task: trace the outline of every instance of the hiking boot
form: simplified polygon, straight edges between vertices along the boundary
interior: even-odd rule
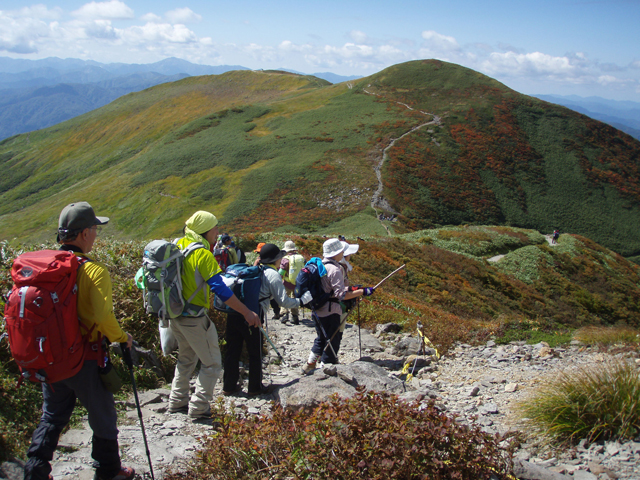
[[[292,324],[295,325],[299,325],[299,316],[295,315],[293,315],[292,318]]]
[[[272,393],[272,386],[267,387],[263,386],[262,385],[259,391],[252,391],[248,392],[248,396],[252,396],[265,395]]]
[[[183,405],[185,406],[177,407],[169,407],[168,412],[170,414],[188,414],[188,405]]]
[[[121,467],[120,471],[116,475],[112,477],[107,477],[100,474],[96,471],[94,476],[94,480],[128,480],[132,479],[135,475],[135,470],[130,467]]]
[[[306,375],[310,375],[316,368],[316,362],[312,362],[314,363],[308,363],[304,366],[302,368],[302,373]]]
[[[282,324],[286,324],[289,318],[289,314],[287,313],[280,317],[280,321]]]
[[[222,393],[225,396],[233,396],[241,392],[242,391],[242,387],[240,385],[236,385],[235,388],[229,391],[223,390]]]

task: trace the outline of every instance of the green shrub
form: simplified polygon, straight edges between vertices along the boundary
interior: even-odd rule
[[[585,438],[589,442],[614,439],[629,439],[635,437],[640,431],[640,379],[636,366],[629,362],[621,360],[609,360],[602,364],[585,366],[550,377],[538,390],[520,404],[517,409],[525,424],[536,432],[561,441],[573,443]]]
[[[168,480],[187,478],[245,479],[284,478],[384,479],[391,478],[414,479],[502,479],[511,478],[510,453],[497,445],[502,439],[459,424],[439,411],[433,404],[421,409],[418,405],[399,402],[396,396],[361,391],[353,398],[344,400],[336,397],[312,410],[295,412],[276,407],[270,417],[238,419],[219,413],[222,431],[206,440],[195,464],[186,472],[169,476]]]

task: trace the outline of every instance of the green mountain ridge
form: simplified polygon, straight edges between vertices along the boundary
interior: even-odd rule
[[[127,238],[177,235],[185,219],[196,209],[211,209],[229,232],[285,231],[303,233],[386,234],[370,204],[378,185],[375,170],[388,149],[382,169],[383,196],[398,218],[386,226],[398,234],[448,224],[504,224],[550,232],[555,229],[585,236],[628,257],[640,256],[640,243],[635,234],[640,226],[638,171],[640,142],[618,130],[567,109],[519,94],[490,78],[466,68],[430,59],[399,64],[369,77],[336,85],[317,78],[282,72],[235,71],[217,75],[190,78],[127,95],[106,106],[50,128],[0,141],[0,164],[5,174],[0,181],[0,238],[38,241],[51,238],[60,209],[70,201],[86,200],[112,218],[111,231]]]

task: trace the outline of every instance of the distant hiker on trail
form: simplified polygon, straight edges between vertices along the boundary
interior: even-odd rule
[[[326,274],[321,276],[322,289],[326,292],[331,294],[331,298],[323,305],[313,311],[312,316],[315,322],[317,336],[308,358],[307,363],[302,370],[304,374],[311,374],[316,367],[317,360],[321,359],[322,363],[338,363],[338,359],[334,354],[339,350],[340,344],[339,334],[335,336],[331,342],[331,346],[325,350],[328,341],[339,328],[342,311],[340,301],[352,299],[362,296],[371,296],[375,289],[368,287],[350,291],[344,282],[344,269],[339,263],[343,258],[346,247],[339,239],[333,238],[324,242],[322,263],[326,270]]]
[[[246,343],[249,359],[249,375],[248,394],[251,396],[269,393],[269,389],[262,384],[262,341],[261,332],[249,328],[240,316],[233,313],[229,313],[227,319],[226,339],[227,345],[227,353],[225,357],[223,393],[228,396],[241,390],[238,384],[239,376],[239,362],[244,341]],[[306,298],[300,299],[288,297],[281,278],[278,272],[282,258],[286,252],[282,251],[274,244],[265,244],[260,251],[260,264],[264,267],[259,296],[260,300],[260,317],[263,322],[269,306],[269,301],[274,300],[281,306],[285,308],[296,308],[311,300],[311,294]]]
[[[210,401],[212,401],[215,384],[221,373],[221,356],[216,328],[207,315],[207,311],[210,305],[209,292],[213,291],[230,307],[237,311],[256,336],[261,322],[258,316],[244,305],[223,282],[219,265],[210,250],[210,245],[214,244],[218,235],[217,218],[211,213],[204,211],[198,211],[187,220],[183,230],[185,235],[177,241],[178,247],[183,250],[196,241],[205,247],[194,250],[184,261],[182,274],[183,296],[186,300],[195,295],[185,308],[182,315],[169,321],[169,325],[178,342],[178,357],[169,402],[169,413],[188,413],[191,418],[197,421],[209,421],[211,414]],[[199,360],[201,364],[194,392],[190,397],[190,379]]]
[[[214,256],[222,272],[224,273],[229,265],[236,264],[238,263],[238,257],[235,249],[230,246],[232,242],[232,237],[226,234],[221,234],[218,238],[213,249]]]
[[[557,229],[553,232],[552,239],[552,244],[557,244],[557,240],[558,240],[560,234],[558,229]]]
[[[279,271],[280,275],[283,277],[284,285],[288,295],[293,298],[297,275],[304,266],[305,264],[305,260],[303,256],[297,253],[297,248],[294,242],[290,240],[286,241],[283,249],[287,254],[282,258]],[[299,310],[297,307],[290,309],[293,326],[299,324]],[[288,312],[279,319],[283,324],[287,322],[289,316]]]
[[[77,314],[84,331],[90,332],[84,362],[79,372],[67,379],[50,384],[42,382],[43,403],[41,420],[33,435],[31,445],[27,453],[28,460],[25,467],[25,480],[46,480],[51,478],[51,461],[61,433],[69,422],[77,399],[86,407],[92,432],[92,454],[96,467],[95,478],[99,480],[127,480],[133,478],[135,469],[121,466],[118,442],[117,416],[113,395],[102,382],[99,367],[104,355],[98,347],[106,336],[110,342],[123,342],[130,348],[133,340],[131,335],[123,331],[115,317],[112,301],[112,282],[107,268],[104,264],[89,259],[79,267],[77,278]],[[92,207],[86,201],[68,204],[62,211],[59,218],[58,240],[62,245],[59,249],[72,252],[84,260],[91,251],[100,225],[108,224],[109,218],[96,216]]]

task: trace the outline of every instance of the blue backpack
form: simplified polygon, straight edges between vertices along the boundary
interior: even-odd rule
[[[321,284],[321,278],[327,274],[326,269],[323,264],[321,259],[314,257],[305,264],[296,278],[296,285],[294,291],[295,298],[301,298],[307,291],[311,293],[313,299],[307,306],[313,310],[317,310],[331,300],[332,292],[325,292]]]
[[[237,264],[229,265],[225,272],[221,274],[224,282],[232,291],[237,298],[248,308],[260,316],[260,300],[259,296],[262,280],[263,270],[262,266],[250,266],[247,264],[239,263]],[[228,306],[216,295],[214,297],[213,307],[218,310],[227,313],[238,313]]]

